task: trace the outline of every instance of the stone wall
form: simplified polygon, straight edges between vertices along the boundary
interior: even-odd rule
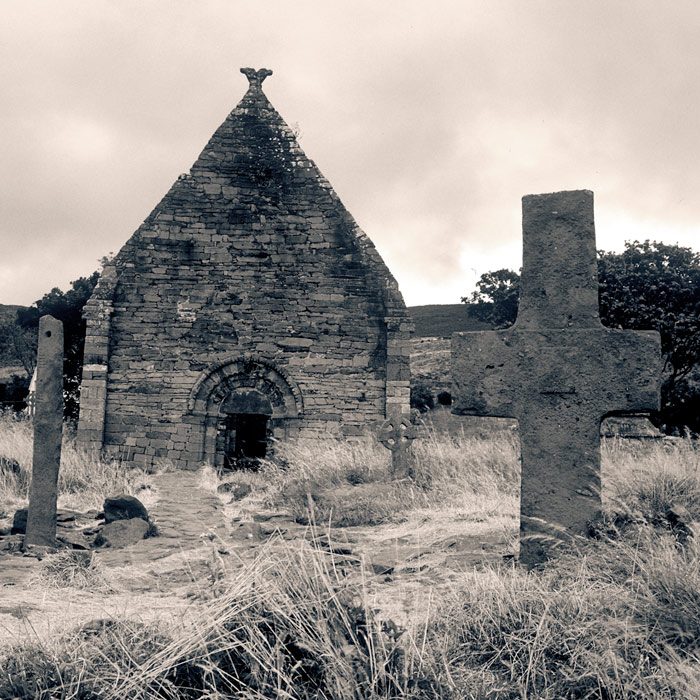
[[[409,411],[409,338],[412,326],[396,284],[369,239],[362,232],[318,169],[301,151],[293,134],[262,93],[259,81],[252,80],[247,94],[212,138],[188,174],[182,175],[105,271],[84,313],[88,324],[78,440],[87,448],[103,448],[129,462],[146,463],[166,457],[190,469],[213,455],[218,418],[227,395],[247,386],[270,398],[274,436],[358,435],[388,414]]]

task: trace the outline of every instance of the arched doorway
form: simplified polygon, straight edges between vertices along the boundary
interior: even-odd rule
[[[217,431],[216,460],[217,465],[226,469],[258,469],[259,460],[268,456],[270,438],[272,434],[270,421],[273,411],[270,401],[261,393],[255,389],[247,388],[240,388],[232,391],[220,406],[220,418]]]
[[[284,370],[265,359],[247,355],[228,359],[212,365],[201,374],[192,389],[188,401],[188,419],[201,425],[201,459],[220,469],[257,466],[257,460],[271,455],[273,439],[281,439],[296,434],[298,420],[303,415],[303,400],[298,386]]]

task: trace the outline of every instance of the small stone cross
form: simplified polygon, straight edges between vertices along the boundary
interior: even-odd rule
[[[605,414],[658,410],[661,362],[659,334],[654,331],[627,331],[603,327],[598,316],[598,285],[592,191],[575,191],[523,197],[523,261],[519,310],[515,325],[506,330],[454,334],[452,340],[452,373],[456,391],[455,413],[516,418],[519,422],[522,463],[521,490],[520,561],[530,567],[546,559],[549,550],[564,538],[588,533],[588,525],[600,513],[600,423]]]
[[[388,418],[379,429],[378,438],[382,445],[392,452],[392,466],[391,471],[393,479],[413,477],[412,461],[410,451],[411,443],[418,435],[415,427],[407,416],[397,416]]]

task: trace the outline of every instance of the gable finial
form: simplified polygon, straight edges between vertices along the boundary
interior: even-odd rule
[[[246,75],[248,79],[251,88],[260,90],[262,83],[268,76],[272,75],[273,71],[266,68],[264,68],[257,70],[248,67],[246,68],[241,68],[240,72]]]

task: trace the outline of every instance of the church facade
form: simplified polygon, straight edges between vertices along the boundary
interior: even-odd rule
[[[397,284],[367,236],[362,232],[314,163],[300,150],[295,135],[265,97],[261,84],[271,71],[244,69],[250,89],[209,141],[187,175],[181,175],[161,201],[105,269],[83,313],[87,323],[78,436],[79,445],[89,450],[99,450],[133,464],[148,464],[167,458],[181,468],[196,468],[205,461],[220,467],[242,466],[269,453],[271,438],[362,435],[384,418],[409,411],[411,322]]]

